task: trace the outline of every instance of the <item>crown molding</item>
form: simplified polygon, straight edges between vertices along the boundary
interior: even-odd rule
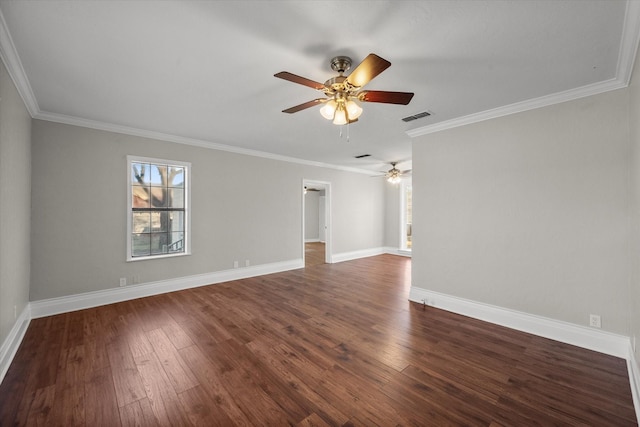
[[[602,93],[627,87],[630,81],[640,38],[640,1],[627,1],[616,72],[616,77],[608,80],[532,99],[440,122],[406,131],[406,134],[412,138],[462,126],[487,120],[548,106]]]
[[[3,15],[0,10],[0,56],[32,118],[107,131],[212,149],[312,166],[334,169],[351,172],[372,175],[371,171],[301,159],[195,139],[80,118],[41,111],[26,75]],[[627,87],[630,81],[640,38],[640,1],[627,0],[626,9],[615,78],[601,82],[472,114],[405,131],[407,135],[412,138],[487,120],[552,105]]]
[[[616,73],[617,80],[624,84],[625,87],[629,85],[632,76],[633,68],[640,39],[640,2],[631,0],[627,2],[624,22]]]
[[[0,10],[0,56],[24,103],[32,118],[40,111],[36,99],[26,75],[11,36],[8,30],[4,16]]]
[[[406,131],[407,135],[413,138],[487,120],[561,103],[610,91],[623,88],[629,85],[621,82],[617,79],[613,79],[593,84],[569,90],[500,107],[460,117],[413,129]]]
[[[36,99],[14,44],[3,15],[0,10],[0,56],[30,115],[33,119],[37,119],[105,131],[187,145],[268,159],[337,170],[374,176],[377,172],[351,167],[347,167],[264,152],[221,144],[213,142],[130,127],[104,122],[96,121],[78,117],[53,113],[40,110]]]
[[[342,166],[319,162],[255,150],[238,147],[192,138],[130,127],[72,116],[46,112],[40,112],[31,117],[41,120],[87,128],[145,138],[193,146],[203,148],[229,152],[244,155],[311,166],[338,170],[374,176],[378,174],[378,172],[356,168]]]

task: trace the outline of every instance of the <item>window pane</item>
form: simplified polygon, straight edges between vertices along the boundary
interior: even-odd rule
[[[167,174],[167,165],[161,165],[151,164],[151,184],[158,186],[166,186],[167,184],[166,180]]]
[[[168,207],[180,208],[184,208],[184,189],[180,188],[168,188],[169,196],[169,203]]]
[[[139,256],[147,256],[151,254],[150,249],[150,234],[132,234],[132,256],[136,257]]]
[[[149,208],[149,187],[145,187],[138,185],[134,185],[132,188],[132,207],[137,208]]]
[[[167,233],[151,233],[151,254],[162,254],[167,253],[167,243],[168,237]]]
[[[164,211],[162,212],[151,212],[151,232],[166,232],[167,230],[168,219],[169,213]]]
[[[405,219],[405,239],[406,243],[405,248],[408,249],[412,249],[412,186],[407,186],[405,190],[405,213],[404,211]]]
[[[132,163],[132,167],[131,174],[132,174],[131,181],[132,183],[145,184],[150,184],[150,165],[143,163]]]
[[[153,187],[152,185],[151,189],[152,199],[152,207],[166,207],[166,195],[167,191],[166,188],[162,187]]]
[[[171,240],[170,240],[168,248],[168,252],[183,252],[184,250],[184,235],[181,231],[180,233],[170,233],[169,236]]]
[[[412,187],[408,185],[406,192],[406,209],[407,221],[408,223],[412,223]]]
[[[147,233],[151,231],[151,218],[149,212],[133,212],[132,221],[133,221],[132,226],[132,231],[137,234],[142,233]]]
[[[184,167],[169,167],[169,173],[170,181],[167,186],[174,187],[184,187]]]
[[[174,211],[169,214],[168,230],[166,231],[173,232],[184,231],[184,213],[180,211]]]

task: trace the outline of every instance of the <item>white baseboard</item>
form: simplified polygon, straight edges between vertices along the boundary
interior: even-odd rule
[[[31,319],[30,310],[30,306],[28,303],[14,324],[7,337],[0,348],[0,383],[2,382],[17,351],[23,339]]]
[[[640,365],[638,365],[638,361],[636,360],[635,353],[631,345],[630,344],[629,351],[629,358],[627,359],[627,363],[629,374],[630,383],[632,394],[633,401],[636,413],[637,420],[640,424]]]
[[[305,267],[301,258],[287,261],[253,266],[184,277],[104,290],[30,302],[31,312],[31,318],[36,318],[89,308],[128,300],[191,288],[274,273]]]
[[[30,302],[18,318],[12,329],[0,348],[0,382],[2,381],[23,339],[31,319],[94,307],[164,293],[218,283],[275,273],[305,267],[301,258],[287,261],[221,271],[153,282],[137,285],[116,288]]]
[[[453,312],[459,314],[551,339],[629,360],[630,339],[628,337],[599,330],[530,314],[477,302],[435,292],[412,286],[409,298],[412,301],[420,303],[424,301],[427,305]]]
[[[385,247],[378,247],[376,248],[372,248],[361,250],[341,253],[337,254],[333,254],[331,258],[332,263],[336,263],[358,259],[368,257],[379,255],[386,253]]]
[[[631,389],[637,416],[640,421],[640,368],[635,358],[629,338],[623,336],[555,320],[460,298],[427,290],[413,286],[410,290],[409,300],[420,303],[424,301],[427,305],[478,319],[622,358],[627,359]],[[196,275],[131,286],[31,302],[24,309],[0,348],[0,382],[2,381],[23,339],[31,319],[113,303],[185,289],[296,269],[305,267],[301,258],[294,260]],[[338,262],[386,253],[393,253],[387,248],[376,248],[334,255],[334,262]]]
[[[373,248],[355,251],[341,253],[332,255],[331,260],[332,263],[336,263],[374,256],[384,254],[389,254],[402,256],[411,257],[411,251],[402,250],[398,248],[390,247],[377,247]]]
[[[305,243],[317,243],[322,241],[318,238],[313,238],[311,239],[305,239]]]
[[[394,247],[384,247],[385,253],[395,255],[408,257],[412,257],[412,251],[410,250],[406,250]]]
[[[640,367],[637,362],[629,337],[543,317],[473,301],[412,286],[410,292],[409,300],[414,302],[423,303],[430,306],[536,335],[621,358],[626,359],[633,402],[636,413],[637,420],[640,424]]]

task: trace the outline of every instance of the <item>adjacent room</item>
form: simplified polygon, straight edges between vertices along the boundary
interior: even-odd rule
[[[0,425],[295,425],[299,426],[444,425],[638,425],[640,409],[640,69],[636,59],[640,37],[640,0],[400,1],[0,0]]]

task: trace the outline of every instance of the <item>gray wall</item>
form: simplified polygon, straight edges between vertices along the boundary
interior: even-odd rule
[[[337,254],[384,246],[384,186],[365,175],[219,151],[42,121],[33,120],[32,262],[31,301],[117,287],[121,277],[139,276],[142,283],[231,269],[235,259],[242,265],[247,258],[253,266],[302,259],[302,179],[330,182],[332,195],[333,254]],[[126,235],[126,155],[133,155],[192,162],[192,256],[125,263]]]
[[[414,238],[412,286],[581,325],[587,325],[590,313],[601,315],[603,330],[628,335],[631,309],[630,287],[629,166],[630,146],[628,116],[628,89],[603,94],[491,120],[416,138],[413,143]]]
[[[31,175],[31,119],[27,110],[3,64],[0,62],[0,343],[4,342],[15,323],[14,305],[19,316],[28,303],[30,274],[30,219]]]
[[[319,238],[319,199],[320,191],[308,191],[305,197],[305,240],[317,241]]]
[[[630,336],[635,337],[636,343],[635,360],[640,363],[640,239],[640,61],[636,60],[629,90],[630,105],[629,116],[631,147],[632,152],[629,158],[631,165],[630,183],[631,193],[631,208],[630,223],[632,239],[631,250],[631,260],[632,264],[631,277],[631,286],[629,298],[631,302],[630,327]]]

